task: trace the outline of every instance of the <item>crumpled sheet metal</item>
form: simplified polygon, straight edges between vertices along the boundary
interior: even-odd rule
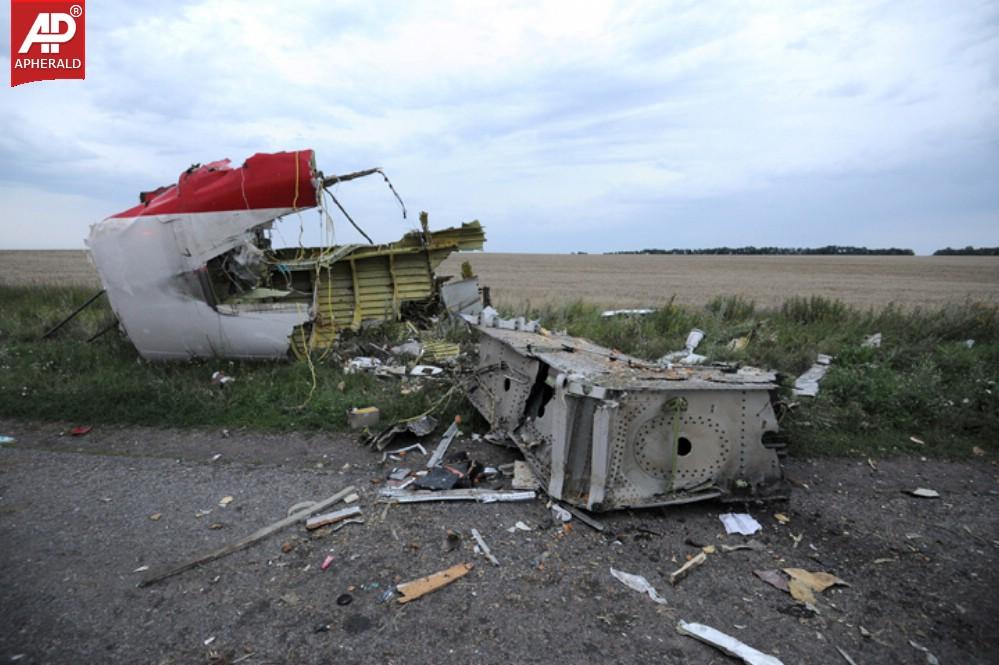
[[[515,442],[550,496],[593,511],[676,504],[717,497],[736,499],[777,497],[785,494],[782,471],[776,451],[764,444],[764,434],[779,430],[770,399],[777,381],[774,373],[746,368],[737,373],[714,367],[658,366],[575,337],[480,326],[480,358],[474,384],[468,390],[468,398],[495,430],[503,431]]]
[[[270,228],[278,217],[318,206],[319,177],[312,150],[253,155],[240,166],[232,167],[228,160],[193,166],[180,175],[177,183],[140,195],[141,203],[93,225],[86,243],[119,324],[146,360],[179,360],[214,357],[250,359],[277,359],[287,357],[294,342],[297,351],[328,347],[343,327],[357,328],[365,321],[399,318],[401,307],[408,302],[432,300],[435,295],[434,269],[454,250],[481,249],[486,238],[478,221],[439,231],[413,231],[394,243],[374,246],[358,245],[277,250],[269,267],[304,276],[312,288],[288,299],[272,288],[255,288],[238,295],[219,294],[210,269],[214,262],[231,255],[234,269],[240,269],[240,257],[263,256],[255,242],[259,231]]]

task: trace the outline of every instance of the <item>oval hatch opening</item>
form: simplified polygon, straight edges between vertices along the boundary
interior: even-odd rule
[[[692,450],[692,446],[691,442],[688,438],[684,437],[679,437],[677,444],[677,454],[680,456],[685,456],[689,454]]]

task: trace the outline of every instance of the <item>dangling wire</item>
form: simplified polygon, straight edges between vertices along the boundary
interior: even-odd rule
[[[369,244],[373,245],[375,244],[371,238],[362,230],[336,198],[328,188],[324,188],[324,190],[330,197],[334,203],[344,215],[350,223],[364,238],[368,240]]]

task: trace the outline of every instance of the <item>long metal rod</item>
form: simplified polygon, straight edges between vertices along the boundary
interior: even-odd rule
[[[41,339],[47,339],[79,314],[83,310],[105,293],[105,289],[101,289],[75,310],[55,326],[43,335]]]
[[[86,340],[87,343],[91,343],[105,334],[114,328],[119,324],[119,323],[116,317],[113,321],[104,328]]]
[[[363,236],[368,240],[369,244],[373,245],[375,244],[372,239],[368,236],[350,216],[345,209],[331,192],[326,188],[327,193],[339,209],[344,215],[353,227]]]
[[[323,188],[328,187],[339,182],[343,182],[371,175],[382,171],[381,167],[377,167],[343,175],[333,175],[324,177],[323,182]]]

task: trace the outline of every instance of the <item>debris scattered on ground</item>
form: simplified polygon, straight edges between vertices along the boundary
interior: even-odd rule
[[[674,586],[692,570],[704,564],[707,560],[707,555],[703,550],[689,560],[677,570],[669,575],[669,583]]]
[[[880,348],[882,343],[882,333],[879,332],[865,337],[861,343],[861,347],[866,348]]]
[[[398,436],[404,434],[410,434],[417,438],[423,438],[430,434],[437,426],[437,420],[428,414],[417,417],[403,420],[398,422],[371,438],[368,443],[381,451]]]
[[[84,436],[92,431],[93,427],[88,425],[82,425],[80,426],[76,426],[70,429],[69,432],[72,436],[80,437],[78,436]]]
[[[924,488],[917,488],[909,491],[908,492],[910,495],[921,498],[939,498],[940,494],[936,491],[932,489]]]
[[[287,516],[292,516],[291,515],[315,506],[317,502],[311,501],[303,501],[295,504],[290,507],[287,512]]]
[[[727,348],[732,351],[740,351],[745,349],[748,347],[750,340],[750,336],[744,336],[740,337],[734,338],[727,343]]]
[[[591,517],[582,510],[570,505],[562,504],[558,504],[563,508],[569,512],[582,523],[599,532],[606,532],[606,526],[601,522]]]
[[[681,620],[677,626],[677,630],[680,634],[694,638],[716,648],[730,656],[741,659],[747,665],[784,665],[779,659],[763,653],[724,633],[706,625],[694,623],[688,623]]]
[[[297,522],[305,520],[312,514],[333,505],[355,491],[354,486],[349,486],[328,498],[261,529],[238,541],[234,542],[182,564],[170,568],[162,572],[148,577],[139,583],[139,587],[145,587],[203,564],[219,559],[249,546],[279,530]]]
[[[560,505],[556,503],[552,502],[550,508],[553,518],[554,519],[559,522],[564,523],[571,521],[573,517],[571,513]]]
[[[468,574],[475,566],[471,563],[461,563],[439,572],[397,585],[397,590],[401,595],[396,601],[401,604],[409,602],[450,584]]]
[[[443,491],[416,491],[404,490],[387,487],[379,490],[379,497],[397,503],[410,503],[444,501],[477,501],[483,503],[529,501],[536,499],[535,491],[499,490],[493,490],[478,488],[459,489]]]
[[[940,665],[938,658],[925,647],[910,639],[909,644],[915,649],[921,652],[925,655],[927,665]]]
[[[919,445],[925,445],[925,441],[922,439],[918,437],[914,436],[910,436],[909,440],[914,443],[915,443]]]
[[[601,317],[608,318],[622,316],[645,316],[653,313],[657,310],[644,308],[640,308],[638,309],[628,309],[606,310],[601,313]]]
[[[612,576],[630,588],[634,590],[647,595],[655,602],[666,606],[667,602],[657,591],[645,577],[621,571],[611,567],[610,572]]]
[[[506,530],[510,533],[514,533],[518,531],[532,531],[531,527],[526,524],[522,521],[518,521]]]
[[[774,587],[786,593],[790,593],[787,578],[782,575],[779,570],[754,570],[754,575]]]
[[[436,376],[442,374],[444,370],[440,367],[429,365],[418,365],[413,367],[410,371],[410,376]]]
[[[973,348],[975,344],[975,340],[973,339],[968,339],[963,342],[963,343],[965,347],[969,349]]]
[[[334,559],[333,555],[327,555],[324,559],[319,568],[323,571],[327,570],[332,564]]]
[[[980,457],[985,455],[985,450],[978,446],[973,446],[972,448],[972,452],[974,456]]]
[[[227,375],[221,371],[215,371],[211,377],[211,382],[216,385],[225,385],[234,382],[235,378],[231,376]]]
[[[352,603],[354,597],[349,593],[343,593],[338,596],[335,601],[338,606],[346,606]]]
[[[149,515],[149,519],[153,521],[157,521],[161,519],[162,515],[162,514],[157,512],[153,514]]]
[[[762,529],[762,525],[750,515],[745,513],[726,513],[718,515],[725,528],[727,534],[753,535]]]
[[[306,529],[313,530],[336,523],[351,517],[354,517],[361,514],[361,510],[359,506],[351,506],[351,507],[332,512],[311,517],[306,520]]]
[[[513,473],[512,488],[520,490],[534,490],[539,488],[539,484],[528,464],[521,460],[516,460],[513,464]]]
[[[219,506],[224,508],[228,506],[234,499],[234,497],[227,495],[222,498],[218,503]]]
[[[5,435],[0,435],[0,444],[16,443],[16,440],[14,437]]]
[[[427,462],[426,467],[429,469],[436,466],[440,463],[454,439],[460,432],[459,427],[460,421],[460,417],[456,417],[443,435],[440,442]]]
[[[789,516],[783,513],[776,513],[772,516],[781,524],[787,524],[791,521]]]
[[[833,357],[825,354],[818,354],[815,363],[795,380],[794,387],[792,391],[793,396],[798,397],[803,396],[816,397],[819,391],[819,384],[827,372]]]
[[[832,586],[838,585],[843,586],[849,586],[845,581],[830,573],[821,571],[810,571],[799,568],[784,568],[783,571],[795,580],[800,582],[809,588],[817,592],[822,592]]]
[[[352,493],[344,498],[344,503],[350,504],[358,501],[360,497],[357,493]]]
[[[845,650],[837,646],[836,648],[838,652],[849,665],[858,665],[849,655]]]
[[[419,450],[422,455],[427,455],[427,451],[421,444],[417,443],[408,446],[390,451],[383,452],[382,459],[383,463],[388,460],[390,456],[401,457],[413,450]]]
[[[471,530],[471,534],[476,543],[476,553],[480,553],[491,562],[495,566],[500,566],[498,559],[495,557],[477,529],[473,528]]]
[[[350,409],[347,413],[347,419],[349,427],[353,430],[368,428],[373,427],[378,424],[380,417],[380,410],[376,407],[370,406],[359,408],[355,407]]]
[[[450,552],[455,550],[461,545],[461,534],[451,529],[447,529],[445,536],[444,549],[445,552]]]

